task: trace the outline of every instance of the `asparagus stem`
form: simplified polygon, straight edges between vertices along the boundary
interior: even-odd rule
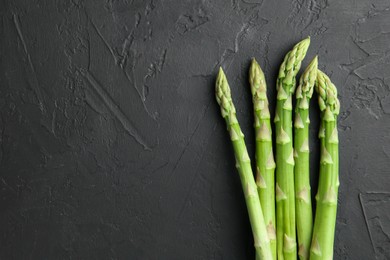
[[[272,132],[270,120],[270,116],[266,91],[266,83],[264,74],[256,60],[253,58],[251,65],[249,77],[250,84],[254,109],[254,125],[256,136],[256,182],[265,222],[267,229],[267,234],[270,241],[273,259],[276,259],[275,207],[275,186],[274,181],[275,164],[272,145]]]
[[[236,112],[231,96],[230,89],[225,75],[221,67],[216,82],[216,99],[221,109],[221,113],[226,122],[227,128],[230,134],[236,159],[236,166],[239,174],[246,203],[254,240],[254,245],[256,252],[256,259],[268,260],[272,260],[272,254],[269,239],[267,233],[256,185],[252,170],[249,156],[246,147],[243,134],[237,121]]]
[[[292,93],[294,93],[296,82],[295,77],[300,68],[302,61],[306,54],[311,38],[307,38],[295,45],[291,51],[287,53],[283,62],[281,65],[277,81],[277,99],[275,119],[276,143],[276,176],[277,230],[277,243],[278,259],[297,259],[296,244],[295,200],[294,179],[294,163],[292,139]]]
[[[301,260],[305,260],[309,259],[309,254],[312,232],[313,223],[311,197],[310,176],[309,153],[309,125],[310,121],[309,116],[309,106],[312,95],[317,74],[317,70],[318,60],[316,56],[310,63],[302,75],[296,91],[296,99],[297,101],[295,110],[294,137],[295,163],[294,171],[295,183],[297,232],[299,245],[298,255]]]
[[[310,260],[325,259],[333,259],[333,249],[337,207],[337,201],[339,182],[339,160],[338,143],[337,118],[340,108],[340,104],[337,95],[337,90],[327,75],[318,70],[316,83],[316,91],[318,95],[319,106],[321,111],[321,126],[319,136],[321,140],[321,161],[319,177],[319,185],[318,192],[316,196],[317,204],[310,253]]]

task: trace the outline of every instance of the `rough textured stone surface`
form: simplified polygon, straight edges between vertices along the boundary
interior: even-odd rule
[[[340,192],[334,259],[390,259],[389,192],[390,140],[390,5],[388,0],[361,1],[311,0],[277,1],[255,0],[210,1],[122,0],[93,1],[71,0],[1,0],[0,8],[0,259],[250,259],[254,255],[248,218],[228,136],[214,97],[214,82],[218,66],[225,69],[231,85],[238,115],[253,159],[252,107],[248,83],[248,70],[251,57],[256,57],[267,75],[271,110],[275,107],[275,77],[283,56],[299,40],[309,35],[313,38],[307,58],[319,55],[319,67],[329,74],[338,88],[342,106],[339,121],[340,147]],[[317,144],[318,109],[313,109],[311,135],[313,190],[315,192],[319,153]]]

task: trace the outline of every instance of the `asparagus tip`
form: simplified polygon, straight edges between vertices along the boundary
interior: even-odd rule
[[[224,73],[224,72],[222,68],[222,66],[220,66],[219,69],[218,74],[225,74]],[[218,75],[218,76],[219,76],[220,75]]]
[[[318,55],[315,55],[312,61],[311,62],[311,63],[315,63],[317,67],[318,65]]]
[[[298,46],[301,48],[308,48],[310,44],[311,40],[310,36],[308,36],[308,37],[302,40],[295,45]]]
[[[261,99],[264,99],[265,89],[265,79],[264,74],[260,66],[256,60],[255,58],[252,58],[249,75],[249,82],[251,86],[252,93],[254,96],[256,91],[257,92],[258,91],[262,93],[257,93]]]
[[[320,106],[320,110],[326,112],[326,108],[330,111],[327,113],[331,113],[335,115],[338,115],[340,110],[340,103],[337,97],[337,89],[326,74],[320,70],[317,71],[316,90],[318,94],[318,95]]]
[[[226,81],[226,76],[222,68],[223,67],[219,67],[219,69],[216,82],[216,86],[217,88],[221,87],[222,82],[225,81]]]

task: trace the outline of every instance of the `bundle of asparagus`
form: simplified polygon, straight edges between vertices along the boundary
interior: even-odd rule
[[[250,158],[245,145],[244,136],[238,122],[228,83],[221,67],[216,82],[216,98],[229,131],[236,159],[236,165],[244,193],[256,251],[256,259],[298,259],[332,259],[337,207],[338,179],[338,148],[337,117],[340,108],[336,88],[325,74],[317,69],[318,60],[315,56],[302,74],[297,88],[296,85],[296,76],[310,44],[310,37],[296,44],[286,55],[281,65],[277,80],[277,92],[275,117],[276,165],[273,151],[271,117],[269,111],[265,76],[256,60],[252,60],[249,75],[249,80],[252,96],[254,112],[254,123],[256,146],[256,180],[253,174]],[[309,153],[309,105],[314,88],[317,92],[321,116],[321,126],[319,132],[321,143],[321,157],[315,219],[313,228],[310,180]],[[293,133],[292,99],[295,91],[296,101]]]

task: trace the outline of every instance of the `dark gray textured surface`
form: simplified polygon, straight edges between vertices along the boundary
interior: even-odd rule
[[[339,120],[340,146],[340,190],[335,251],[336,259],[390,259],[390,189],[390,1],[324,0],[263,1],[259,0],[205,1],[114,1],[85,1],[79,0],[59,1],[2,1],[0,8],[0,259],[248,259],[253,256],[252,241],[243,198],[228,137],[213,94],[215,74],[220,64],[226,70],[249,149],[253,152],[252,112],[247,76],[250,57],[257,57],[268,78],[270,102],[273,109],[275,76],[283,56],[292,45],[309,34],[313,38],[308,57],[319,54],[320,68],[329,74],[339,90],[342,107]],[[312,112],[313,171],[317,168],[318,151],[315,147],[317,120],[316,110]]]

